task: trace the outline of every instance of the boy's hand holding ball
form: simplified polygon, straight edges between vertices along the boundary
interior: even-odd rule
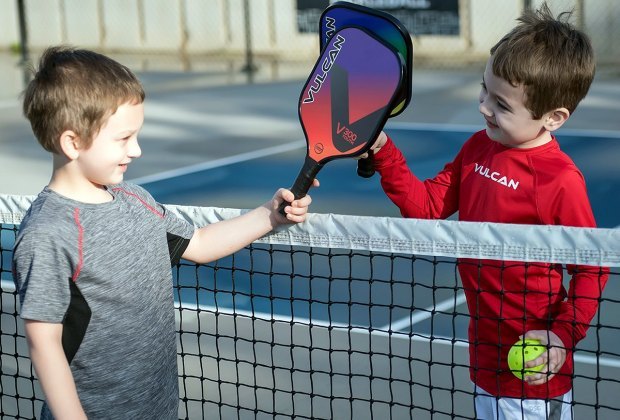
[[[509,351],[507,359],[508,365],[512,372],[517,378],[522,379],[526,376],[532,375],[538,373],[544,368],[545,364],[532,367],[524,367],[525,363],[526,363],[537,358],[547,351],[547,349],[539,340],[533,339],[523,339],[516,342]]]

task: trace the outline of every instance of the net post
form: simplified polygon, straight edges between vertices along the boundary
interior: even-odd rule
[[[30,77],[28,69],[28,66],[30,62],[29,47],[28,37],[27,22],[24,0],[17,0],[17,8],[19,27],[19,34],[20,38],[19,43],[21,58],[19,65],[22,69],[23,75],[23,80],[24,88],[30,81]]]
[[[241,69],[241,71],[247,73],[251,81],[253,74],[258,69],[254,62],[252,40],[251,17],[250,5],[249,0],[244,0],[243,4],[244,6],[244,14],[245,36],[245,65]]]

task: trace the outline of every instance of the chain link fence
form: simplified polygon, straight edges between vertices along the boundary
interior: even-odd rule
[[[259,63],[280,66],[313,61],[319,54],[318,23],[321,12],[330,4],[328,0],[0,0],[0,49],[36,53],[51,44],[68,44],[94,49],[110,54],[132,54],[151,66],[171,66],[183,70],[200,70],[201,66],[226,63],[229,68],[253,70]],[[413,40],[416,65],[434,67],[463,66],[486,61],[490,47],[515,24],[515,20],[525,7],[536,8],[543,0],[353,0],[352,2],[386,11],[396,17],[408,28]],[[616,0],[547,0],[554,13],[573,9],[573,21],[590,35],[595,46],[600,64],[618,65],[620,58],[620,46],[615,40],[620,39],[620,3]]]

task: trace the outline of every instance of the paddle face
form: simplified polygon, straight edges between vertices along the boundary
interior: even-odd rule
[[[369,149],[381,130],[393,106],[402,83],[404,68],[402,57],[391,48],[363,29],[352,27],[348,27],[334,33],[326,45],[301,93],[299,103],[299,116],[308,146],[308,157],[322,165],[331,159],[361,155]]]
[[[395,18],[389,14],[370,8],[346,2],[336,2],[324,10],[321,16],[319,24],[319,32],[321,48],[322,50],[336,32],[342,28],[350,26],[364,28],[386,44],[390,46],[402,56],[405,64],[403,82],[398,92],[396,101],[390,113],[390,117],[396,116],[404,110],[411,100],[413,59],[413,49],[411,37],[405,27]]]
[[[335,33],[327,43],[301,92],[299,102],[299,117],[307,143],[307,152],[304,164],[291,190],[298,199],[306,194],[318,172],[325,163],[333,159],[362,155],[371,147],[387,119],[403,80],[404,65],[401,56],[391,48],[363,29],[352,27],[347,27]],[[282,214],[287,203],[282,203],[279,209]]]

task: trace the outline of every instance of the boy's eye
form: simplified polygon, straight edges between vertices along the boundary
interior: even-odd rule
[[[509,109],[506,105],[501,102],[498,102],[498,106],[502,109],[505,110],[509,110]]]

